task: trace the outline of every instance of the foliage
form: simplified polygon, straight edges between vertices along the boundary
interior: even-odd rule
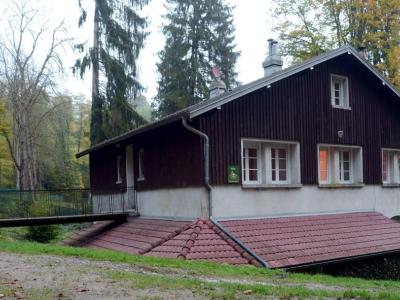
[[[54,225],[42,225],[38,226],[32,226],[28,227],[28,230],[25,236],[28,240],[34,241],[42,243],[47,243],[56,238],[59,233],[59,231],[58,226]]]
[[[28,2],[16,1],[9,6],[10,13],[7,17],[8,25],[2,32],[0,39],[0,79],[7,110],[12,118],[12,130],[1,129],[1,134],[5,140],[16,171],[16,187],[22,189],[35,189],[39,186],[36,139],[37,131],[48,112],[38,109],[48,96],[47,90],[51,88],[55,74],[62,70],[62,62],[58,51],[67,41],[64,37],[61,24],[51,30],[43,23],[37,21],[38,10],[32,8]]]
[[[211,70],[214,65],[219,66],[222,72],[222,79],[229,90],[237,84],[235,66],[239,53],[234,50],[234,28],[232,18],[232,7],[224,3],[224,0],[197,0],[193,1],[185,0],[167,0],[168,13],[166,19],[168,23],[163,29],[163,33],[166,39],[165,47],[159,54],[160,62],[157,66],[160,78],[158,82],[158,93],[156,98],[157,116],[161,117],[205,99],[209,96],[209,85],[212,79]]]
[[[14,164],[10,154],[6,139],[5,140],[4,134],[0,134],[0,187],[13,187],[15,183]],[[5,106],[6,102],[4,98],[0,96],[0,133],[5,133],[11,136],[12,120],[10,119],[10,115],[7,111]]]
[[[283,43],[283,52],[293,58],[295,62],[304,60],[330,49],[347,44],[357,48],[362,46],[366,47],[368,59],[396,85],[400,87],[400,12],[398,0],[374,0],[368,1],[356,0],[277,0],[274,12],[274,19],[278,20],[275,29]]]
[[[134,99],[142,89],[137,77],[137,67],[136,62],[140,52],[144,45],[144,41],[147,35],[145,31],[148,21],[137,13],[146,4],[148,0],[95,0],[94,21],[94,40],[93,47],[88,50],[82,58],[76,61],[74,71],[80,73],[81,78],[90,66],[92,70],[92,99],[90,141],[95,144],[145,123],[144,119],[140,117],[128,103],[128,99]],[[83,24],[86,20],[87,13],[79,0],[82,15],[79,20],[79,25]],[[84,52],[84,45],[80,44],[75,46],[80,52]],[[102,83],[100,79],[104,79]]]

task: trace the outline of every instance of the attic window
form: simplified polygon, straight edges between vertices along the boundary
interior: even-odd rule
[[[399,184],[400,184],[400,150],[385,149],[383,150],[382,151],[382,182],[384,185]]]
[[[335,75],[331,74],[331,102],[333,107],[338,108],[342,108],[349,109],[349,101],[348,82],[348,78],[343,76]]]

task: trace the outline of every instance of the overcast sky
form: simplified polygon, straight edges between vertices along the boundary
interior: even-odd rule
[[[272,0],[225,0],[230,4],[236,6],[234,13],[234,23],[236,30],[236,40],[237,50],[242,52],[237,64],[238,80],[243,83],[247,83],[263,76],[263,72],[261,65],[267,50],[267,39],[275,36],[271,33],[272,26],[270,14]],[[157,78],[156,63],[158,59],[157,53],[163,48],[164,40],[161,33],[162,24],[166,21],[161,17],[165,14],[163,0],[151,0],[149,5],[145,8],[143,13],[147,15],[150,23],[148,29],[151,33],[147,39],[145,47],[142,51],[139,59],[140,81],[146,89],[145,96],[150,100],[156,95],[156,82]],[[89,12],[87,25],[83,29],[78,29],[77,22],[79,15],[78,0],[34,0],[41,9],[40,19],[45,21],[49,26],[54,25],[64,20],[68,35],[80,41],[86,41],[91,44],[92,27],[90,22],[93,17],[90,13],[93,9],[93,0],[83,0],[84,6]],[[90,98],[91,81],[89,75],[83,80],[74,77],[70,69],[77,56],[72,50],[66,49],[63,55],[63,62],[66,69],[64,77],[61,81],[60,88],[74,95],[83,94]],[[4,20],[8,13],[7,6],[8,0],[0,0],[0,18]]]

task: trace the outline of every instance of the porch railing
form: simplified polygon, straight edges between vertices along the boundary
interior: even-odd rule
[[[102,190],[96,189],[71,189],[23,191],[17,190],[0,190],[0,219],[24,218],[47,217],[56,217],[82,215],[105,214],[113,214],[137,211],[137,194],[135,188],[125,188],[121,189],[106,189]]]

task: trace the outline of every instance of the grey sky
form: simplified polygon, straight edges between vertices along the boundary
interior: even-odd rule
[[[271,32],[272,25],[269,18],[272,0],[225,0],[236,7],[234,13],[234,22],[236,29],[236,38],[237,50],[241,51],[241,55],[238,61],[237,70],[239,75],[238,80],[243,84],[262,77],[263,73],[261,65],[266,53],[267,38],[274,37]],[[162,17],[165,12],[163,0],[152,0],[143,13],[148,16],[150,24],[148,29],[151,33],[146,42],[146,46],[141,53],[139,61],[140,81],[146,88],[145,95],[149,100],[156,95],[156,81],[158,76],[156,71],[157,53],[162,49],[164,42],[161,32],[161,28],[164,21]],[[88,41],[90,46],[92,29],[91,23],[92,15],[88,14],[88,21],[84,28],[78,29],[77,22],[79,15],[78,0],[29,0],[41,8],[41,19],[46,21],[49,26],[57,24],[64,20],[68,35],[80,41]],[[65,90],[74,95],[83,94],[90,98],[90,90],[91,86],[90,74],[82,80],[73,76],[70,69],[77,56],[71,49],[66,49],[63,54],[66,71],[60,83],[60,89]],[[3,21],[9,12],[7,8],[8,0],[1,0],[0,5],[0,16]],[[83,4],[90,13],[93,9],[93,0],[84,0]]]

